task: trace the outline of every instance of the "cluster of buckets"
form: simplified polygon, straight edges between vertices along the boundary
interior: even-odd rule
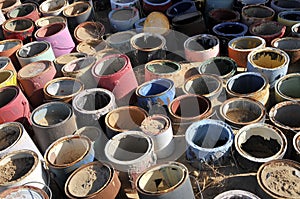
[[[245,171],[257,173],[256,178],[261,192],[252,193],[247,190],[231,190],[221,193],[215,193],[215,198],[260,198],[262,192],[272,198],[300,198],[299,188],[300,180],[300,74],[293,72],[299,69],[300,49],[300,0],[208,0],[204,1],[180,0],[84,1],[52,0],[38,1],[3,0],[0,4],[1,39],[0,44],[0,198],[104,198],[177,199],[203,197],[200,182],[190,175],[193,170],[201,171],[203,164],[221,164],[227,158],[234,158],[239,168]]]

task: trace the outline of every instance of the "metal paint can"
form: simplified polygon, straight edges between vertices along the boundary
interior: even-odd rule
[[[19,62],[21,66],[22,67],[33,62],[44,60],[53,61],[55,58],[55,56],[52,48],[50,43],[46,41],[35,41],[26,44],[16,51],[16,55]]]
[[[292,63],[296,63],[300,58],[300,38],[292,37],[285,37],[283,38],[277,38],[272,41],[271,44],[272,47],[280,49],[284,51],[288,54],[290,58],[290,62]]]
[[[54,62],[57,72],[56,77],[62,77],[63,75],[61,70],[63,66],[70,62],[79,58],[82,58],[88,56],[84,53],[75,52],[67,54],[57,57],[54,61]]]
[[[72,104],[74,112],[75,113],[78,127],[91,126],[100,127],[105,133],[106,131],[105,118],[108,113],[113,110],[117,107],[113,93],[108,90],[101,88],[95,88],[89,89],[84,90],[74,97]]]
[[[102,23],[98,22],[97,22],[88,21],[80,23],[75,29],[74,32],[74,36],[76,39],[78,43],[79,43],[85,40],[92,39],[101,39],[105,32],[105,27]]]
[[[300,74],[298,73],[292,73],[284,76],[277,80],[275,84],[275,96],[276,102],[287,101],[300,101],[300,96],[299,89]]]
[[[73,135],[62,137],[52,143],[47,149],[44,154],[44,158],[46,165],[49,169],[53,176],[53,178],[62,190],[64,189],[65,183],[67,179],[71,174],[74,171],[81,166],[88,163],[92,162],[94,159],[94,150],[90,139],[85,136]]]
[[[30,119],[34,133],[35,138],[40,150],[44,153],[49,145],[58,139],[64,136],[71,135],[77,130],[77,127],[74,112],[73,114],[72,108],[69,104],[62,102],[50,102],[42,105],[33,110]]]
[[[7,13],[8,18],[24,17],[30,19],[34,21],[38,20],[40,17],[39,11],[36,5],[32,3],[25,3],[20,5],[16,7],[15,7]]]
[[[170,6],[172,5],[172,1],[170,0],[163,0],[159,1],[151,0],[143,0],[142,3],[143,10],[146,14],[150,14],[150,13],[155,11],[158,12],[165,13]]]
[[[44,199],[50,199],[52,198],[51,194],[49,197],[47,194],[44,190],[38,188],[33,186],[23,185],[24,186],[20,186],[12,187],[0,193],[0,197],[4,199],[14,198],[16,199],[23,198],[27,198]]]
[[[4,40],[0,41],[0,48],[1,64],[3,60],[4,61],[8,64],[6,65],[9,70],[13,70],[16,74],[16,71],[20,69],[20,66],[16,56],[16,51],[22,47],[23,45],[23,44],[22,40],[16,39],[7,39],[9,40]],[[8,58],[3,58],[6,57]]]
[[[169,163],[159,164],[149,168],[139,175],[136,182],[137,191],[140,199],[171,199],[175,198],[182,199],[184,198],[195,199],[195,197],[192,186],[189,176],[189,172],[186,166],[181,163],[177,162],[171,162]]]
[[[0,57],[0,71],[8,70],[14,72],[12,73],[17,74],[16,70],[13,64],[12,63],[11,59],[8,57]]]
[[[76,46],[76,50],[77,52],[87,54],[89,56],[93,56],[99,51],[106,49],[106,43],[101,39],[102,40],[96,39],[89,39],[91,40],[86,40],[81,42]]]
[[[195,3],[196,2],[190,1],[180,1],[170,6],[166,11],[166,16],[170,19],[172,20],[174,17],[180,15],[197,11],[197,9]]]
[[[66,0],[46,0],[40,4],[39,9],[42,15],[45,16],[57,16],[61,14],[64,8],[68,5],[68,1]]]
[[[147,135],[151,137],[154,143],[154,151],[159,159],[162,159],[168,157],[174,152],[175,148],[175,146],[173,142],[172,143],[173,137],[173,132],[172,128],[171,121],[167,116],[160,114],[154,114],[144,119],[142,123],[141,124],[141,130]]]
[[[34,107],[36,107],[40,105],[44,102],[44,98],[43,89],[45,85],[55,77],[56,71],[53,62],[49,61],[38,61],[25,65],[18,73],[18,80],[29,100]]]
[[[4,13],[2,14],[6,14],[8,11],[21,4],[21,1],[19,0],[13,0],[11,1],[7,1],[1,2],[0,7],[1,5],[1,11]]]
[[[73,60],[68,63],[62,67],[61,71],[65,77],[71,77],[79,79],[84,85],[85,90],[86,89],[93,88],[97,87],[97,83],[94,79],[91,71],[96,62],[97,61],[95,57],[87,56],[89,57],[84,57]]]
[[[2,88],[6,86],[18,86],[17,83],[16,73],[12,72],[14,71],[8,70],[0,70],[0,88]]]
[[[290,65],[290,59],[287,53],[282,50],[274,48],[264,48],[260,49],[257,49],[248,54],[247,71],[252,72],[258,72],[266,76],[268,79],[271,88],[273,88],[277,80],[283,76],[287,74],[289,63]]]
[[[50,24],[57,23],[66,23],[67,25],[67,21],[65,17],[59,16],[45,16],[47,17],[42,17],[39,19],[35,21],[35,24],[37,28],[40,28],[46,26]]]
[[[110,25],[113,31],[116,32],[124,31],[133,29],[134,23],[140,19],[138,9],[134,7],[127,7],[125,8],[121,8],[109,11],[108,17],[110,24]]]
[[[67,25],[64,23],[53,23],[55,24],[50,24],[46,26],[42,27],[35,32],[35,37],[37,41],[47,41],[51,44],[55,57],[58,57],[62,55],[70,53],[74,48],[75,44],[73,40]],[[65,41],[63,42],[60,41]]]
[[[137,0],[125,0],[121,1],[115,0],[110,0],[111,9],[114,10],[112,9],[117,9],[131,7],[139,8],[140,6],[140,2]]]

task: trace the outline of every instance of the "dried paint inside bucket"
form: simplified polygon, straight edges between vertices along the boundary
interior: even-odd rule
[[[0,60],[0,70],[4,68],[9,64],[10,60],[9,58],[1,57]]]
[[[9,12],[9,16],[12,18],[25,16],[29,14],[34,11],[35,8],[36,7],[31,4],[26,4],[24,5],[23,5],[14,9],[13,10]]]
[[[241,37],[241,38],[234,40],[234,42],[230,42],[229,45],[231,47],[236,49],[245,50],[253,49],[257,47],[258,47],[263,44],[262,40],[257,38],[251,38],[247,37],[245,38]]]
[[[85,2],[76,2],[78,3],[73,3],[73,6],[72,4],[70,5],[66,8],[65,8],[63,12],[66,17],[72,17],[76,16],[81,15],[86,12],[86,11],[90,9],[91,5]]]
[[[52,82],[44,88],[49,95],[54,96],[67,96],[72,95],[78,92],[83,88],[83,84],[81,82],[77,81],[74,79],[57,79],[57,80]]]
[[[245,74],[235,78],[228,82],[228,89],[235,93],[242,94],[247,94],[256,92],[262,89],[265,85],[265,81],[261,76],[250,74]]]
[[[23,58],[27,58],[36,56],[40,54],[48,49],[49,49],[49,45],[45,42],[34,42],[30,44],[22,47],[18,52],[18,55]]]
[[[235,23],[237,24],[233,23],[228,23],[227,25],[225,21],[223,25],[222,23],[217,25],[213,28],[216,33],[222,35],[228,35],[241,34],[245,32],[245,27],[241,24]]]
[[[47,103],[37,108],[32,114],[32,121],[37,125],[41,126],[46,127],[58,124],[66,120],[71,117],[72,113],[72,112],[71,108],[64,103]]]
[[[5,106],[15,99],[17,97],[18,93],[19,93],[17,89],[8,87],[3,87],[5,88],[1,89],[0,94],[0,108],[4,107]]]
[[[88,67],[90,67],[96,62],[96,58],[92,57],[86,57],[82,58],[79,58],[74,60],[67,64],[62,68],[63,72],[76,72],[82,69],[84,69]]]
[[[200,36],[202,37],[197,37],[194,39],[189,41],[186,47],[187,49],[195,51],[201,51],[210,49],[218,45],[219,42],[218,41],[216,38],[208,36]]]
[[[179,186],[183,181],[187,174],[185,170],[174,164],[175,165],[166,165],[158,167],[153,168],[146,172],[141,175],[138,180],[138,187],[144,192],[148,194],[160,194],[168,192],[170,192]]]
[[[90,195],[100,191],[106,186],[111,178],[111,172],[110,168],[104,165],[98,164],[91,164],[91,165],[84,167],[82,167],[74,173],[67,183],[66,189],[69,194],[74,197],[89,197]]]
[[[5,126],[1,126],[0,133],[0,151],[3,151],[12,146],[15,145],[20,138],[22,134],[22,130],[19,126],[15,125],[3,125]]]
[[[121,69],[125,67],[126,61],[124,58],[120,57],[111,57],[108,59],[103,60],[105,61],[99,62],[97,63],[95,69],[95,74],[99,76],[103,76],[110,75],[116,73],[121,70]]]
[[[76,136],[75,137],[71,137],[63,139],[63,138],[55,142],[51,147],[46,154],[47,161],[52,165],[58,167],[63,167],[71,165],[73,165],[83,159],[83,157],[87,154],[91,147],[89,139],[84,137]]]
[[[252,61],[258,66],[264,68],[275,68],[283,66],[284,63],[285,65],[286,59],[286,58],[282,55],[276,52],[268,51],[262,51],[264,52],[259,52],[254,54],[252,57]]]
[[[277,83],[278,83],[276,88],[281,95],[286,96],[289,98],[300,98],[300,76],[296,75],[295,76],[291,76],[278,81]]]
[[[169,122],[165,117],[157,116],[156,116],[149,117],[144,120],[141,125],[141,129],[144,130],[142,131],[149,135],[157,135],[167,130],[167,127],[168,129],[170,124]]]
[[[31,173],[37,165],[38,163],[38,158],[36,154],[28,151],[27,152],[23,151],[19,151],[11,153],[10,153],[2,158],[0,161],[0,185],[4,186],[6,185],[15,183],[20,180],[23,179]]]
[[[64,29],[66,25],[67,24],[61,23],[55,23],[55,25],[51,25],[44,27],[41,28],[36,31],[36,37],[40,37],[40,38],[53,36],[54,35],[58,33]]]
[[[111,17],[115,20],[122,21],[127,21],[131,19],[136,15],[136,11],[133,9],[119,9],[121,10],[116,10],[112,15]]]

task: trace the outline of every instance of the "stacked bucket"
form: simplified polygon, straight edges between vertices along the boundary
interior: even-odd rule
[[[200,1],[186,0],[182,1],[172,0],[93,1],[51,0],[38,1],[24,0],[4,0],[1,4],[0,21],[1,25],[0,44],[0,198],[103,198],[178,199],[189,198],[226,198],[230,197],[261,198],[299,198],[300,146],[300,76],[297,72],[300,58],[300,0],[212,0]],[[255,185],[235,190],[228,189],[220,191],[215,185],[207,189],[205,179],[216,179],[206,168],[227,167],[229,162],[234,162],[234,173],[250,172],[256,174]]]

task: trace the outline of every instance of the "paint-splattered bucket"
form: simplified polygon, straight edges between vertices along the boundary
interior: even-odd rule
[[[95,88],[91,89],[87,89],[77,94],[73,100],[72,104],[76,118],[78,127],[91,126],[101,127],[103,131],[106,132],[105,117],[110,111],[114,110],[117,106],[115,101],[115,97],[112,92],[102,88]]]
[[[25,65],[18,73],[18,80],[29,100],[34,107],[36,107],[40,105],[44,102],[44,98],[43,89],[47,82],[52,80],[55,76],[56,72],[53,62],[49,61],[38,61]]]
[[[80,167],[71,174],[66,182],[65,187],[65,192],[68,198],[96,198],[115,199],[121,187],[121,183],[119,179],[116,171],[108,165],[100,162],[95,162],[89,163]]]
[[[38,20],[40,18],[38,9],[36,5],[32,3],[25,3],[23,4],[18,6],[14,8],[7,13],[8,18],[24,17],[30,19],[34,21]]]
[[[102,23],[98,22],[97,22],[88,21],[80,23],[75,29],[74,32],[74,36],[76,39],[78,43],[79,43],[85,40],[92,39],[101,39],[105,32],[105,27]]]
[[[76,51],[82,53],[87,54],[89,56],[93,56],[99,51],[106,49],[106,43],[101,39],[102,40],[96,39],[89,39],[81,42],[76,46]]]
[[[59,16],[45,16],[47,17],[42,17],[39,19],[35,21],[35,24],[37,28],[40,28],[46,26],[50,24],[57,23],[66,23],[67,25],[67,21],[65,17]]]
[[[275,98],[277,102],[286,101],[288,100],[293,101],[300,101],[300,83],[299,85],[300,79],[300,74],[298,73],[292,73],[284,76],[277,80],[275,86]]]
[[[74,135],[62,137],[55,141],[49,146],[45,152],[44,157],[45,162],[47,166],[52,174],[54,179],[63,191],[65,183],[70,174],[75,170],[81,166],[88,163],[92,162],[94,159],[94,150],[90,139],[84,136]]]
[[[32,139],[27,132],[22,124],[18,122],[7,122],[5,123],[0,125],[0,133],[1,131],[0,138],[1,142],[0,157],[1,157],[11,152],[19,150],[26,149],[34,151],[38,156],[39,160],[43,160],[43,156],[42,155],[35,144]]]
[[[172,100],[174,99],[175,95],[175,88],[174,83],[172,80],[168,79],[154,79],[140,85],[136,90],[137,101],[138,105],[139,106],[150,112],[160,111],[159,110],[164,111]]]
[[[245,72],[240,74],[239,74],[232,77],[227,81],[226,86],[226,91],[229,97],[247,97],[256,100],[260,102],[264,105],[266,105],[269,99],[269,85],[266,77],[262,74],[254,72]]]
[[[242,18],[242,22],[247,25],[249,26],[252,24],[258,23],[261,22],[272,21],[275,15],[275,11],[271,8],[263,5],[248,5],[243,7],[241,12]]]
[[[59,138],[64,137],[62,136],[72,135],[75,130],[77,130],[77,124],[76,126],[75,116],[70,105],[63,102],[50,102],[42,105],[36,108],[32,113],[30,118],[35,137],[40,150],[44,153],[48,146]]]
[[[2,174],[4,175],[1,181],[0,186],[0,192],[12,187],[19,186],[28,183],[33,182],[37,182],[41,184],[36,184],[36,187],[43,189],[45,185],[49,185],[49,177],[46,172],[41,161],[36,153],[30,150],[17,150],[19,151],[14,151],[4,156],[0,159],[0,169]]]
[[[229,125],[222,121],[209,119],[203,119],[205,120],[198,121],[191,124],[186,131],[185,137],[188,148],[186,152],[187,160],[191,162],[191,164],[197,168],[201,168],[201,162],[213,163],[218,161],[222,161],[222,158],[226,157],[229,153],[228,153],[233,143],[234,136],[232,130]]]
[[[111,138],[117,134],[130,130],[140,130],[141,123],[142,123],[144,119],[148,116],[147,112],[143,109],[136,106],[124,106],[115,109],[109,112],[105,117],[105,122],[107,129],[107,138]]]
[[[68,5],[68,1],[66,0],[47,0],[40,4],[39,9],[42,15],[45,16],[57,16],[61,14],[65,6],[66,7]]]
[[[84,85],[85,90],[86,89],[93,88],[97,87],[97,84],[93,77],[92,73],[91,71],[96,62],[97,61],[95,57],[87,56],[89,57],[84,57],[76,59],[70,62],[63,66],[61,70],[64,76],[67,77],[71,77],[79,79]]]
[[[237,161],[241,167],[247,170],[256,171],[260,165],[266,162],[277,159],[282,159],[287,151],[287,140],[284,134],[277,128],[273,126],[267,124],[259,123],[251,124],[244,127],[240,129],[236,135],[234,140],[234,144],[237,154]]]
[[[257,49],[248,54],[247,71],[252,72],[258,72],[265,75],[268,79],[271,88],[274,87],[276,81],[283,76],[287,74],[289,63],[290,65],[290,59],[287,53],[282,50],[274,48],[270,48]]]
[[[194,199],[195,197],[190,179],[188,170],[184,164],[176,162],[169,162],[171,163],[159,164],[148,169],[141,174],[139,176],[136,182],[137,191],[140,199],[164,199],[185,198]]]
[[[111,9],[117,9],[129,7],[134,7],[139,8],[140,6],[140,2],[137,0],[120,0],[122,1],[118,0],[110,0]]]
[[[43,91],[45,101],[62,101],[67,103],[71,102],[74,97],[80,92],[84,89],[84,87],[83,83],[79,80],[75,78],[66,77],[62,77],[60,78],[56,78],[50,81],[44,86]]]
[[[190,94],[186,94],[175,98],[169,105],[168,107],[168,111],[170,115],[170,119],[171,119],[174,132],[174,134],[184,134],[189,125],[194,122],[197,121],[207,118],[212,114],[212,108],[210,100],[203,96]]]
[[[0,88],[2,88],[6,86],[17,86],[17,82],[16,73],[12,72],[14,71],[8,70],[0,70]]]
[[[138,131],[128,131],[118,134],[108,141],[105,147],[105,154],[108,160],[111,162],[115,169],[122,173],[127,173],[126,180],[128,180],[128,176],[131,183],[132,181],[132,187],[134,187],[134,183],[140,173],[141,173],[146,169],[156,163],[156,156],[154,152],[154,147],[153,140],[142,132]]]

